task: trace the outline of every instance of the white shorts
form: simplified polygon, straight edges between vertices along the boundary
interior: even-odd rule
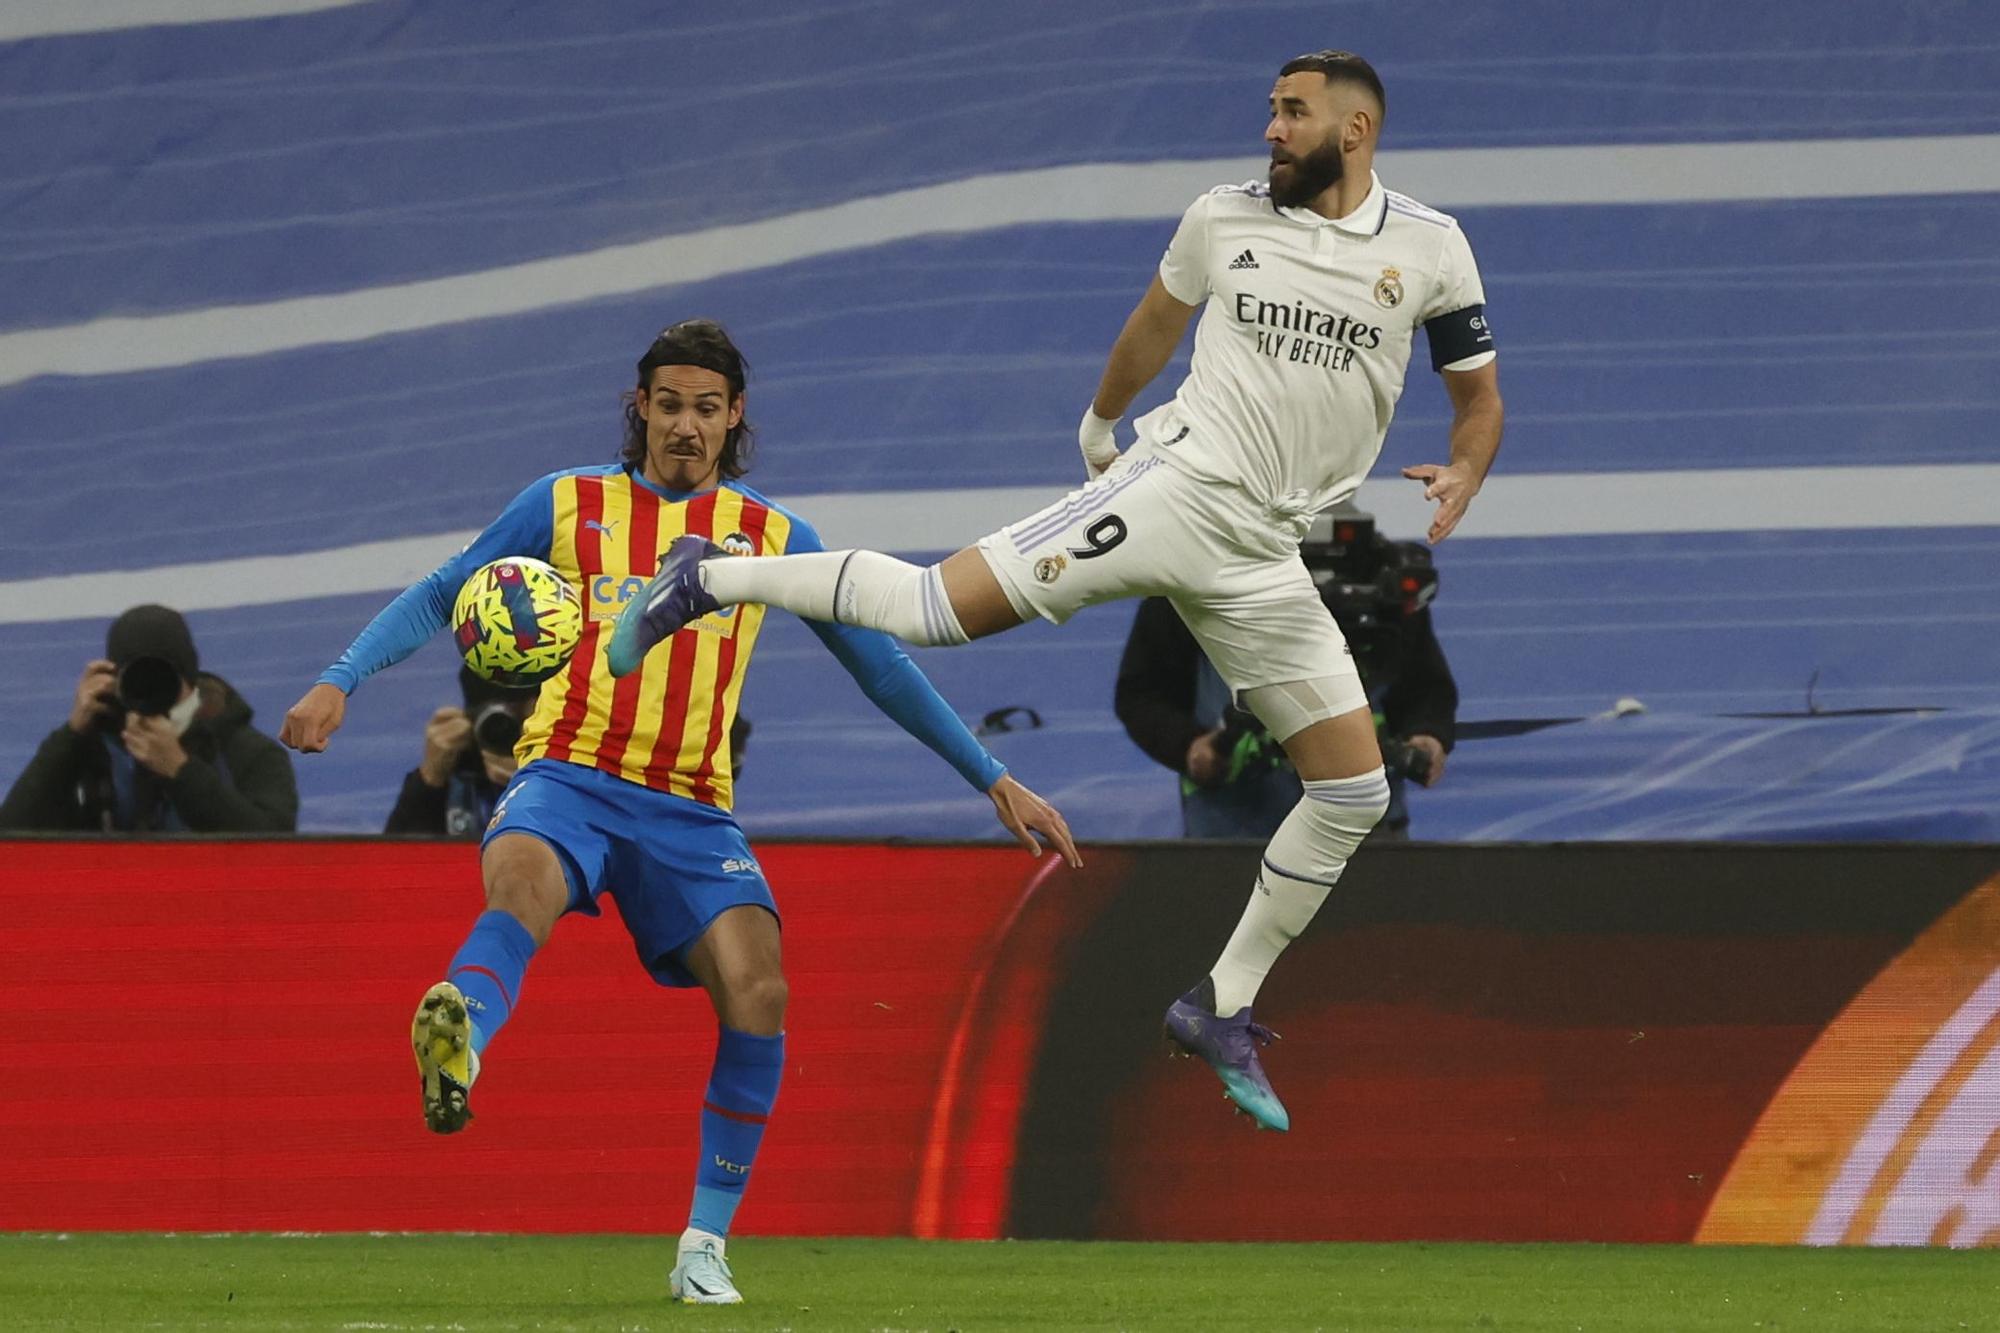
[[[1155,453],[1123,457],[1105,475],[1041,511],[977,543],[1017,611],[1061,624],[1082,607],[1134,596],[1168,596],[1224,681],[1237,693],[1265,685],[1333,677],[1351,684],[1351,709],[1367,703],[1349,648],[1300,557],[1295,533],[1236,487],[1200,481],[1182,473]]]

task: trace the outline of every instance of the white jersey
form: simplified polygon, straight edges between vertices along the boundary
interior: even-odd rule
[[[1353,214],[1331,221],[1305,209],[1275,207],[1263,182],[1220,187],[1197,199],[1184,215],[1158,269],[1167,292],[1188,305],[1204,303],[1189,373],[1172,401],[1137,421],[1142,453],[1156,452],[1186,474],[1241,486],[1254,499],[1287,515],[1314,513],[1351,496],[1378,456],[1403,386],[1415,329],[1429,323],[1434,360],[1445,369],[1470,370],[1493,358],[1483,314],[1483,289],[1469,246],[1454,219],[1384,188],[1371,173],[1371,190]]]

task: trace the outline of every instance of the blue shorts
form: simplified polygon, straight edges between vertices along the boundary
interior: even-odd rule
[[[524,766],[507,785],[481,844],[503,834],[528,834],[554,849],[570,886],[567,911],[598,915],[597,896],[608,893],[615,899],[642,963],[662,986],[690,987],[698,984],[682,963],[681,954],[721,912],[738,905],[756,905],[778,915],[774,898],[740,828],[730,813],[573,763],[542,759]]]

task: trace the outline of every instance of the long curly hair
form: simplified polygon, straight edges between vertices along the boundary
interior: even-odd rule
[[[637,387],[622,396],[625,425],[621,461],[634,472],[642,468],[646,459],[646,422],[636,406],[641,397],[651,392],[653,371],[663,365],[690,365],[714,371],[728,381],[732,404],[743,397],[749,366],[722,325],[712,320],[690,318],[663,329],[637,363]],[[727,481],[739,478],[749,471],[756,433],[746,415],[728,431],[718,460],[720,476]]]

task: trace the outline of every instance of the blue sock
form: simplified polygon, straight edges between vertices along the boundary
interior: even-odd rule
[[[784,1035],[764,1037],[721,1027],[710,1081],[705,1096],[701,1120],[701,1152],[689,1227],[727,1237],[779,1088],[784,1059]]]
[[[536,947],[530,932],[508,912],[489,910],[481,914],[468,937],[451,962],[447,977],[464,994],[471,1019],[471,1043],[474,1051],[483,1054],[486,1045],[510,1016],[519,996],[525,971]]]

